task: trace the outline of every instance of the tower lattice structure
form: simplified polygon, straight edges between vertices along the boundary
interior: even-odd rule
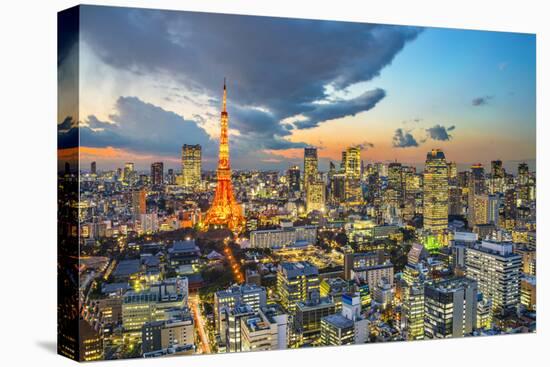
[[[224,79],[223,97],[221,117],[220,121],[221,125],[219,155],[217,174],[217,185],[213,201],[207,213],[203,222],[203,229],[212,226],[228,227],[231,231],[238,233],[242,230],[245,224],[245,219],[243,215],[241,205],[236,201],[231,180],[231,173],[229,153],[228,125],[229,121],[229,116],[226,109],[227,97],[227,90],[225,81]]]

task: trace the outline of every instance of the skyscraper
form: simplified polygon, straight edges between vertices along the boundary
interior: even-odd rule
[[[304,188],[307,190],[309,182],[310,182],[316,179],[318,174],[318,163],[317,148],[313,147],[305,147],[304,150]]]
[[[354,146],[346,149],[342,154],[341,170],[345,176],[345,201],[349,203],[357,203],[362,201],[362,193],[360,184],[361,172],[361,164],[360,147]]]
[[[201,180],[202,163],[201,158],[202,154],[200,145],[192,145],[184,144],[182,147],[182,164],[183,186],[189,189],[196,189],[200,186]]]
[[[475,199],[477,195],[481,195],[486,193],[485,177],[485,173],[484,168],[482,164],[478,163],[471,166],[468,185],[468,219],[469,225],[472,229],[477,223],[476,220],[475,203]]]
[[[217,174],[217,184],[214,199],[203,223],[205,228],[211,225],[220,226],[225,226],[234,232],[240,232],[243,228],[245,224],[245,220],[241,206],[236,202],[231,179],[231,170],[229,152],[229,143],[228,130],[229,116],[226,109],[227,103],[227,90],[224,79],[223,99],[220,125],[221,124],[219,156]]]
[[[503,167],[502,162],[501,160],[493,160],[495,161],[491,161],[491,176],[497,178],[503,178],[505,175],[505,171]]]
[[[90,170],[92,175],[95,175],[97,173],[96,170],[96,162],[94,161],[92,162],[91,163],[91,170]]]
[[[163,185],[164,173],[164,169],[163,162],[155,162],[151,164],[151,183],[153,187],[160,187]]]
[[[525,185],[528,183],[529,169],[527,164],[525,163],[520,163],[518,166],[518,183],[521,185]]]
[[[341,167],[343,171],[347,177],[352,177],[359,178],[361,174],[361,155],[360,157],[361,149],[357,145],[352,147],[348,147],[345,151],[342,152],[342,167]]]
[[[122,181],[126,183],[131,184],[135,181],[135,176],[134,163],[130,162],[126,162],[124,167]]]
[[[446,229],[448,225],[448,199],[449,195],[448,188],[448,179],[447,164],[444,153],[440,149],[435,149],[427,154],[426,164],[424,174],[424,184],[423,188],[424,204],[423,214],[424,218],[424,229],[430,231],[441,231]]]
[[[392,206],[397,208],[401,205],[403,197],[403,168],[401,164],[397,162],[393,162],[388,165],[388,184],[386,193],[387,203]]]
[[[174,170],[170,168],[171,169],[168,169],[167,179],[167,183],[170,185],[174,185],[176,182],[176,177],[174,173]]]
[[[299,193],[301,188],[300,181],[301,175],[299,166],[295,165],[289,168],[288,173],[288,180],[289,192],[291,196],[293,196],[297,193]]]

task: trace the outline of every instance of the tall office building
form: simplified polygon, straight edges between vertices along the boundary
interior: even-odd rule
[[[438,149],[434,149],[427,154],[424,176],[423,196],[424,204],[423,212],[424,222],[424,229],[430,231],[441,231],[447,229],[448,225],[448,200],[449,196],[447,163],[443,152]]]
[[[323,181],[319,179],[315,179],[312,181],[310,181],[306,187],[306,214],[314,211],[325,212],[325,185]]]
[[[347,150],[342,152],[342,159],[341,166],[342,170],[346,175],[348,177],[354,177],[358,178],[361,174],[361,155],[360,157],[361,149],[357,146],[347,148]]]
[[[317,148],[311,147],[308,148],[304,148],[304,186],[306,197],[306,213],[314,211],[324,211],[325,201],[325,187],[324,182],[320,179],[318,169],[318,163]]]
[[[92,175],[94,175],[98,172],[96,170],[97,166],[95,161],[92,161],[90,167],[90,171]]]
[[[397,162],[393,162],[388,165],[388,183],[386,193],[386,197],[388,204],[396,208],[400,207],[403,201],[404,188],[403,173],[403,166]]]
[[[475,280],[461,277],[448,280],[434,282],[425,286],[425,318],[424,333],[427,338],[439,338],[462,337],[471,333],[476,328],[477,300],[477,285]]]
[[[518,166],[518,183],[521,185],[525,185],[528,183],[529,179],[529,169],[527,164],[525,163],[520,163]]]
[[[200,186],[201,182],[202,162],[202,152],[201,145],[192,145],[184,144],[182,147],[182,166],[183,186],[189,189],[196,189]]]
[[[162,186],[164,182],[164,167],[163,162],[155,162],[151,164],[151,183],[153,187],[157,187],[157,188]]]
[[[498,312],[502,311],[515,310],[520,302],[520,278],[522,262],[521,255],[514,253],[512,243],[502,243],[490,241],[480,241],[482,242],[466,248],[466,256],[465,260],[466,276],[477,281],[479,290],[483,294],[485,298],[490,299],[494,310]]]
[[[341,171],[345,174],[344,189],[345,201],[349,203],[358,203],[362,201],[362,191],[360,183],[361,175],[361,164],[360,147],[348,147],[342,154]]]
[[[468,184],[468,219],[469,225],[472,229],[476,224],[481,224],[476,222],[475,200],[476,196],[486,194],[485,175],[485,171],[483,165],[478,163],[471,166]]]
[[[402,173],[403,187],[403,207],[402,212],[404,220],[412,220],[416,213],[420,203],[418,202],[421,197],[421,176],[416,173],[415,167],[403,167]]]
[[[305,261],[299,262],[282,262],[279,266],[277,274],[277,292],[282,305],[285,309],[292,313],[296,310],[296,304],[301,301],[307,301],[314,292],[319,292],[319,286],[320,282],[318,269],[310,263]]]
[[[448,162],[447,165],[448,169],[448,173],[449,185],[452,186],[457,186],[458,184],[458,173],[457,166],[456,162]]]
[[[318,173],[318,161],[317,148],[313,147],[304,148],[304,187],[307,193],[308,184],[312,181],[317,179]]]
[[[295,165],[289,168],[287,173],[288,177],[287,176],[289,191],[289,193],[291,197],[297,196],[296,194],[300,192],[301,188],[300,180],[301,178],[300,170],[299,166]]]
[[[133,184],[134,183],[136,174],[134,168],[134,163],[130,162],[126,162],[124,168],[123,172],[122,181],[129,184]]]
[[[168,169],[167,177],[167,181],[168,185],[172,185],[176,184],[176,176],[173,169],[169,168],[171,169]]]
[[[330,186],[331,200],[332,202],[337,204],[345,202],[346,196],[345,192],[346,186],[346,177],[344,173],[335,173],[332,177],[330,182]]]
[[[491,224],[498,225],[499,219],[499,215],[500,199],[498,195],[480,194],[482,195],[475,195],[473,203],[474,222],[476,226],[486,224]]]
[[[491,161],[491,176],[497,178],[503,178],[505,175],[505,171],[501,160],[493,160],[495,161]]]

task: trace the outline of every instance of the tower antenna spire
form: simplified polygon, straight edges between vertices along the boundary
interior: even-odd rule
[[[223,95],[222,110],[224,112],[226,112],[226,105],[227,95],[226,82],[226,78],[224,77]]]

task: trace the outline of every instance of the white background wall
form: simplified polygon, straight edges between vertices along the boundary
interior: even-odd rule
[[[0,16],[0,92],[0,155],[1,159],[0,190],[0,287],[1,327],[0,331],[3,365],[60,366],[73,363],[55,354],[56,328],[56,28],[56,12],[78,3],[58,0],[34,1],[2,1]],[[546,307],[549,273],[544,265],[548,262],[549,169],[545,160],[550,158],[549,149],[544,140],[549,135],[549,53],[550,23],[544,1],[482,1],[458,0],[346,1],[274,0],[270,1],[160,0],[91,1],[85,3],[249,14],[479,29],[537,33],[537,59],[538,129],[537,133],[538,191],[538,310],[539,318],[537,334],[456,340],[367,345],[354,347],[315,349],[291,351],[112,362],[119,365],[192,366],[253,366],[372,365],[475,366],[542,365],[548,356],[550,311]],[[93,366],[108,365],[103,362]]]

